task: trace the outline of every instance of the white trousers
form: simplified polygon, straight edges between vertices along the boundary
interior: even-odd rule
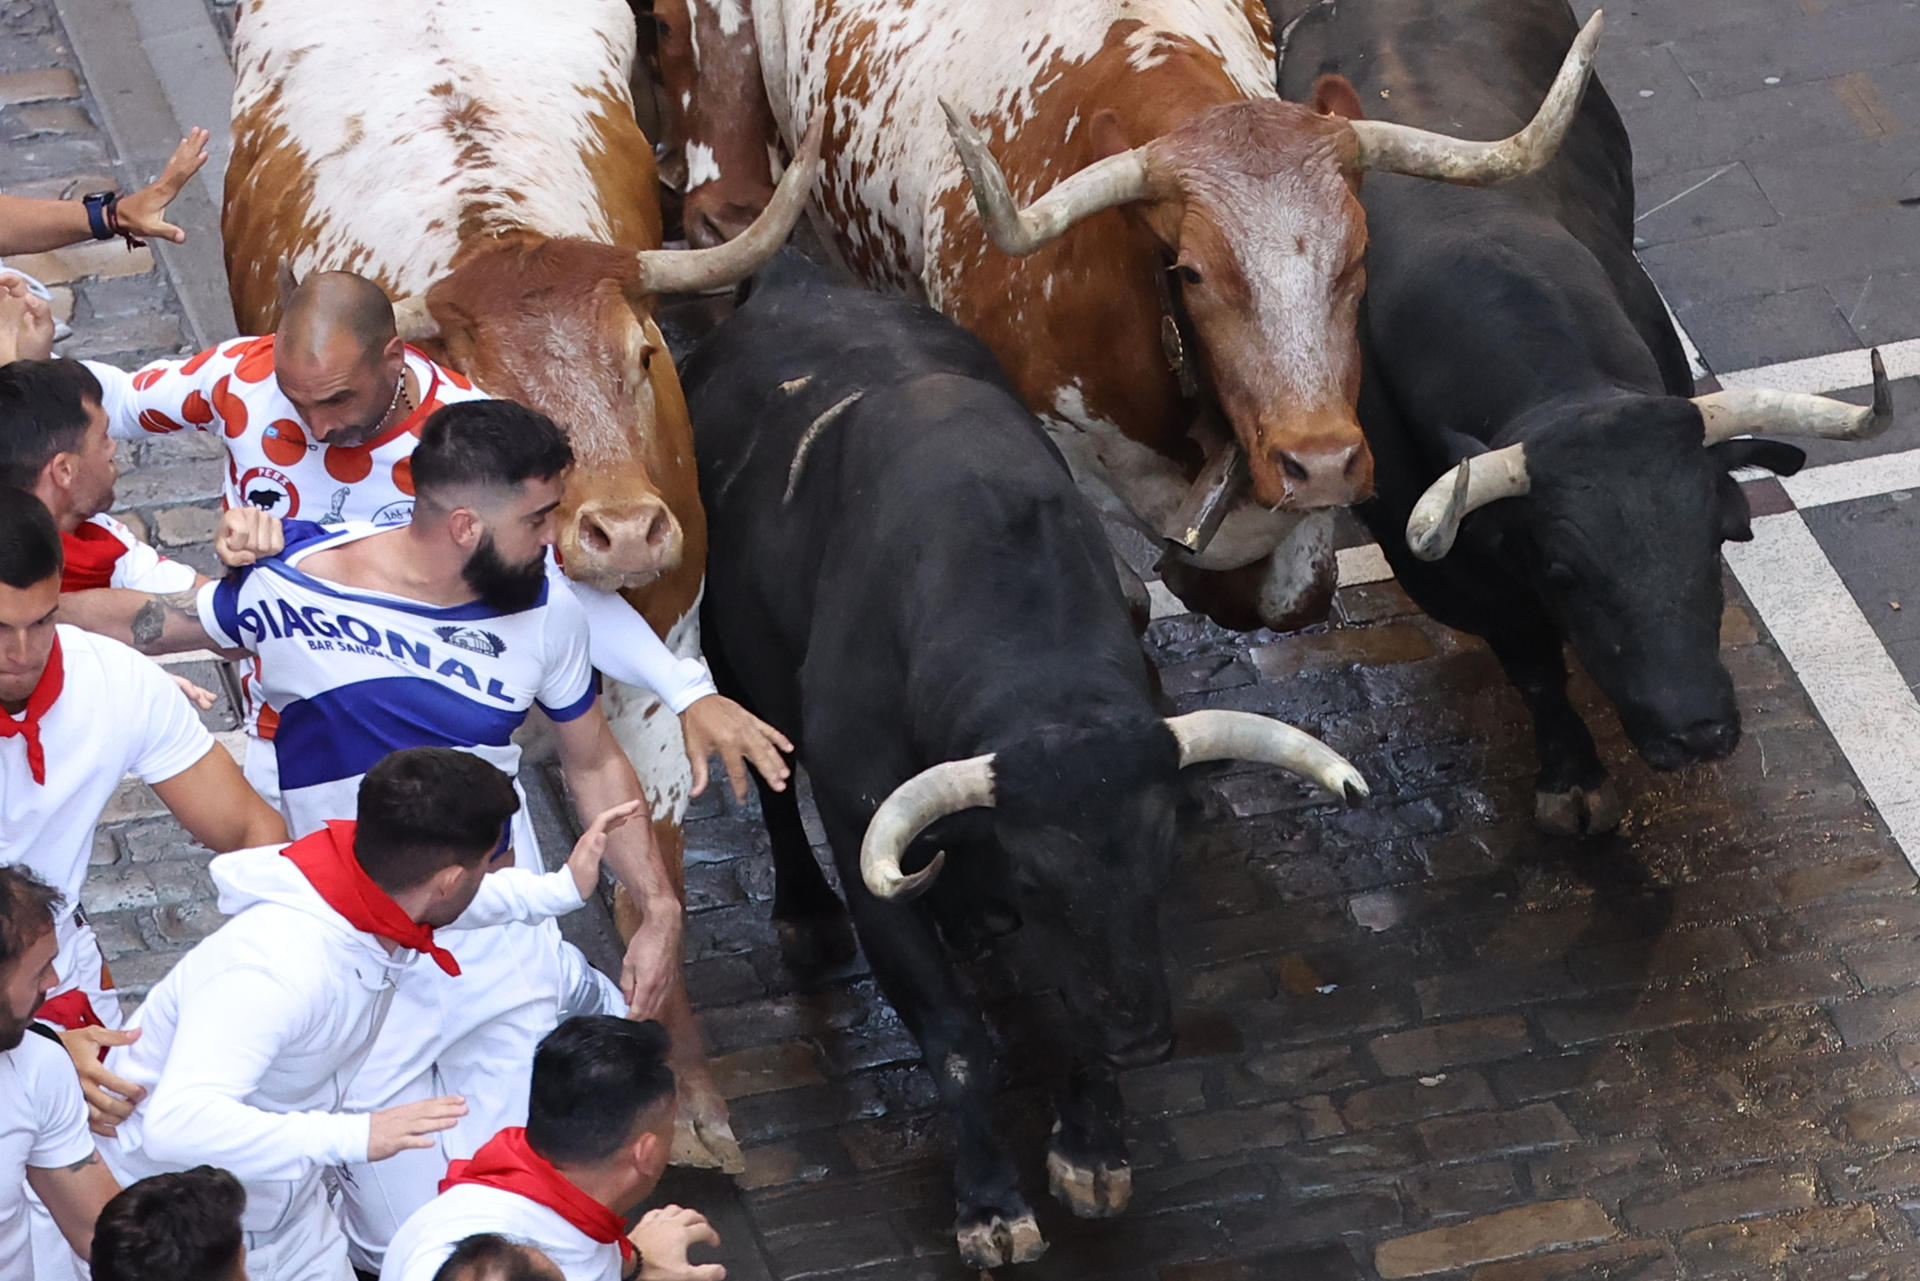
[[[463,973],[451,978],[425,958],[404,969],[389,1013],[367,1061],[350,1084],[343,1111],[369,1112],[448,1094],[463,1096],[470,1111],[455,1127],[436,1136],[434,1147],[403,1152],[385,1161],[344,1166],[338,1172],[342,1216],[354,1264],[378,1274],[388,1242],[403,1221],[436,1196],[450,1160],[468,1158],[499,1130],[526,1123],[533,1053],[540,1040],[564,1019],[583,1014],[625,1015],[626,1006],[617,986],[560,936],[556,922],[443,932],[438,939],[453,951]]]
[[[340,1221],[329,1198],[325,1180],[317,1174],[305,1182],[279,1222],[271,1230],[244,1232],[248,1281],[355,1281]]]

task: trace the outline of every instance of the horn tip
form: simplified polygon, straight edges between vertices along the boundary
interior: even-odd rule
[[[1870,351],[1870,362],[1873,384],[1873,395],[1870,432],[1877,433],[1891,425],[1893,410],[1891,388],[1880,349],[1876,347]]]
[[[1349,808],[1358,808],[1370,794],[1370,790],[1363,777],[1356,772],[1342,781],[1342,796],[1345,803]]]

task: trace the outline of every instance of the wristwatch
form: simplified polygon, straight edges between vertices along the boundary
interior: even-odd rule
[[[114,225],[114,206],[117,201],[117,193],[112,191],[100,191],[82,195],[82,201],[88,216],[92,240],[101,241],[113,239],[118,233]]]

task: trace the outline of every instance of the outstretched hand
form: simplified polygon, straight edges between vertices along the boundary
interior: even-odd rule
[[[24,277],[15,272],[0,270],[0,365],[19,359],[47,359],[51,354],[56,324],[49,303],[29,288]]]
[[[784,790],[791,771],[781,753],[792,753],[793,745],[785,736],[733,700],[715,693],[696,700],[680,715],[693,778],[692,795],[701,795],[709,780],[709,756],[719,754],[737,800],[745,801],[751,780],[748,771],[749,762],[776,792]]]
[[[589,897],[597,885],[608,834],[623,824],[641,809],[642,801],[633,800],[603,811],[589,825],[575,844],[567,863],[582,901]]]
[[[159,239],[181,244],[186,238],[186,231],[165,220],[164,213],[186,183],[208,160],[206,149],[211,134],[205,128],[192,128],[172,154],[158,179],[148,186],[120,199],[116,205],[120,226],[124,231],[142,239]]]

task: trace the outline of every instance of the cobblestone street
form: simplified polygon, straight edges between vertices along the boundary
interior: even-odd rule
[[[1058,1002],[1018,938],[968,974],[1007,1049],[1000,1113],[1053,1250],[1038,1264],[997,1274],[1041,1281],[1589,1281],[1732,1277],[1771,1281],[1893,1281],[1920,1276],[1920,915],[1910,857],[1920,856],[1920,639],[1913,502],[1920,476],[1920,7],[1910,0],[1641,0],[1609,12],[1600,70],[1636,141],[1643,255],[1711,378],[1857,395],[1868,343],[1886,344],[1901,420],[1872,447],[1819,444],[1800,478],[1751,484],[1757,541],[1730,552],[1723,646],[1746,726],[1742,746],[1723,764],[1655,775],[1636,760],[1591,685],[1578,698],[1630,810],[1619,835],[1587,843],[1543,837],[1531,827],[1533,747],[1527,715],[1486,649],[1422,617],[1360,547],[1348,551],[1335,624],[1310,634],[1234,636],[1184,614],[1154,621],[1147,642],[1178,709],[1239,708],[1280,715],[1350,756],[1374,786],[1364,807],[1337,810],[1269,770],[1192,770],[1190,826],[1163,920],[1180,1033],[1173,1060],[1123,1076],[1137,1189],[1124,1218],[1080,1223],[1047,1197],[1043,1158]],[[953,1140],[912,1042],[858,961],[803,987],[783,964],[769,916],[772,871],[757,814],[710,794],[688,823],[688,979],[749,1166],[743,1179],[672,1173],[659,1194],[712,1215],[732,1281],[959,1281],[947,1177]],[[56,0],[0,0],[0,189],[44,196],[145,180],[112,138]],[[130,781],[100,830],[86,902],[121,990],[137,997],[218,920],[200,850]],[[52,286],[76,333],[60,350],[128,365],[218,339],[170,266],[114,243],[10,260]],[[185,433],[124,451],[119,513],[167,551],[209,569],[220,444]],[[131,0],[224,30],[230,9]],[[199,656],[179,669],[215,688],[217,665]],[[604,921],[574,930],[605,957]],[[235,717],[224,697],[209,723],[229,732]],[[552,788],[534,798],[552,829]]]

